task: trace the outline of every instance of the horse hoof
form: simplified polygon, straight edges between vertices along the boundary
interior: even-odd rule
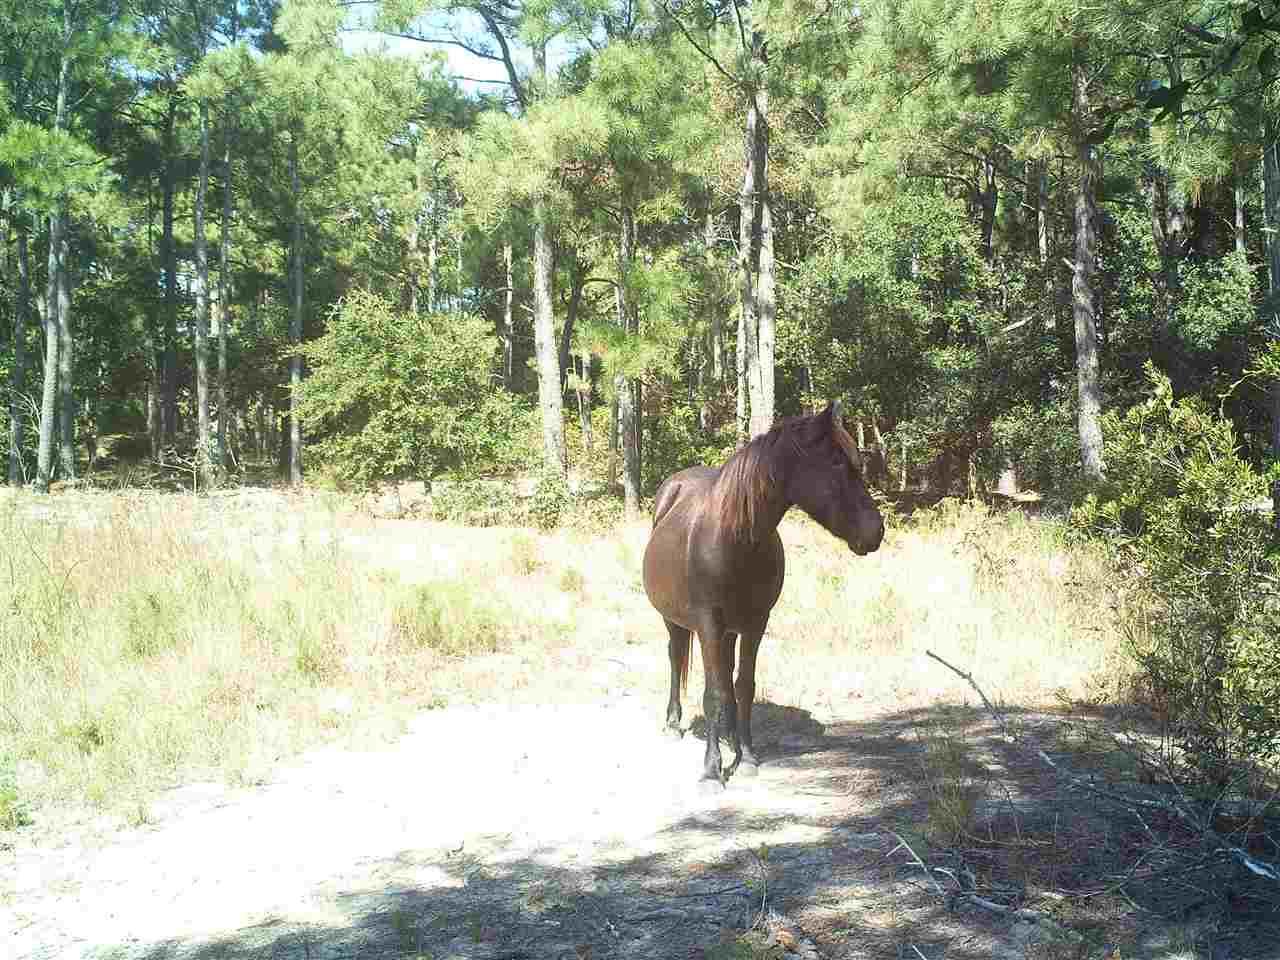
[[[698,793],[704,796],[720,796],[725,792],[726,788],[725,784],[719,779],[703,778],[698,782]]]
[[[755,778],[759,772],[758,764],[746,761],[744,761],[738,764],[735,775],[739,777],[750,778]]]
[[[677,741],[683,739],[684,731],[678,726],[667,725],[663,730],[663,736],[667,739]]]

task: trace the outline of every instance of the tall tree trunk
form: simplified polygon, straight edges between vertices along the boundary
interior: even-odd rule
[[[757,290],[757,329],[758,335],[757,362],[759,382],[759,407],[752,410],[752,436],[767,432],[773,425],[775,401],[775,366],[776,310],[775,268],[772,208],[768,175],[769,169],[768,158],[769,136],[767,91],[762,87],[757,95],[759,113],[757,135],[757,169],[760,218],[760,240]]]
[[[61,299],[60,277],[65,268],[66,245],[64,239],[67,224],[64,204],[60,204],[58,210],[49,217],[49,242],[44,331],[45,337],[45,356],[36,487],[39,492],[47,493],[52,479],[54,444],[58,414],[58,386],[60,333],[59,310]],[[66,129],[70,73],[71,9],[69,5],[63,5],[63,51],[61,56],[53,128],[57,133]]]
[[[575,251],[573,257],[573,267],[571,273],[571,287],[564,324],[562,328],[558,356],[558,365],[561,375],[561,391],[567,389],[568,377],[573,372],[571,347],[584,286],[581,266]]]
[[[555,336],[552,291],[552,250],[546,221],[548,217],[545,202],[539,198],[534,205],[533,255],[534,328],[539,400],[542,426],[544,460],[549,469],[563,473],[565,466],[565,454],[558,354]]]
[[[1263,142],[1263,218],[1266,229],[1269,290],[1268,311],[1273,328],[1280,325],[1280,122],[1271,116],[1265,124]],[[1273,458],[1280,459],[1280,381],[1276,381],[1270,387],[1271,415],[1271,452]],[[1280,534],[1280,478],[1272,485],[1273,507],[1273,525]]]
[[[998,188],[994,161],[989,157],[984,157],[981,164],[982,183],[978,198],[981,211],[981,241],[984,260],[991,266],[994,262],[994,250],[993,239],[998,200]]]
[[[53,476],[55,429],[57,421],[59,332],[58,317],[58,276],[62,269],[62,254],[64,247],[62,241],[63,222],[60,212],[49,216],[48,274],[46,283],[44,329],[45,344],[44,375],[39,427],[36,488],[40,493],[47,493]]]
[[[438,225],[435,208],[435,185],[429,199],[428,222],[429,226],[427,260],[428,285],[427,296],[427,305],[428,311],[433,313],[439,308],[438,279]]]
[[[25,226],[18,226],[16,239],[17,247],[18,289],[14,307],[13,331],[14,357],[10,380],[9,417],[9,456],[8,479],[10,485],[21,486],[26,478],[22,459],[25,413],[20,405],[25,387],[25,356],[27,321],[31,298],[31,281],[27,231]]]
[[[70,280],[69,233],[68,216],[64,208],[58,215],[62,222],[60,262],[57,278],[57,304],[58,368],[59,456],[65,480],[76,479],[75,458],[75,429],[76,407],[74,392],[74,342],[72,326]]]
[[[637,398],[634,380],[620,373],[614,377],[619,409],[619,426],[623,456],[623,482],[626,517],[633,518],[639,515],[640,471]],[[635,336],[635,318],[629,288],[635,253],[635,230],[634,209],[624,201],[621,211],[616,298],[619,326],[624,338]]]
[[[581,356],[581,368],[580,383],[577,392],[581,430],[583,437],[583,442],[585,453],[590,454],[593,444],[593,433],[591,413],[592,393],[591,360],[592,361],[590,350],[584,347]]]
[[[711,300],[709,314],[711,372],[712,382],[718,386],[724,382],[724,345],[722,305],[718,296]],[[704,246],[708,276],[713,278],[716,270],[716,255],[715,251],[717,236],[715,214],[709,209],[706,215],[704,231]]]
[[[200,153],[194,208],[195,308],[195,352],[197,407],[197,442],[196,461],[201,483],[207,488],[213,484],[213,452],[210,426],[209,365],[209,330],[210,326],[209,271],[205,218],[209,179],[210,153],[208,114],[207,102],[201,101],[198,108]]]
[[[293,201],[292,250],[293,283],[290,329],[291,356],[290,361],[290,387],[289,415],[290,425],[289,450],[289,478],[294,486],[302,483],[302,433],[298,413],[299,395],[302,376],[302,355],[300,351],[303,333],[304,280],[305,272],[303,241],[303,213],[301,199],[301,184],[298,159],[298,134],[295,126],[290,142],[289,153],[290,177]]]
[[[1103,402],[1100,377],[1093,277],[1095,270],[1095,231],[1097,192],[1100,175],[1100,166],[1096,148],[1087,138],[1091,114],[1088,70],[1082,51],[1078,49],[1072,72],[1073,94],[1073,113],[1079,129],[1077,151],[1079,178],[1074,213],[1075,239],[1075,261],[1073,269],[1072,294],[1075,335],[1078,395],[1078,428],[1084,477],[1091,482],[1102,480],[1105,471],[1100,420]]]
[[[739,198],[739,292],[740,308],[738,341],[742,371],[739,388],[745,385],[745,403],[740,399],[740,434],[749,438],[756,435],[756,417],[762,406],[759,347],[758,308],[756,277],[759,263],[760,215],[758,171],[759,153],[758,142],[760,121],[757,91],[749,90],[744,134],[744,176]],[[753,54],[757,52],[762,42],[760,33],[753,34]],[[744,418],[749,404],[750,420]]]
[[[409,227],[407,242],[407,259],[408,265],[407,292],[408,310],[411,315],[417,315],[419,307],[419,292],[421,285],[420,237],[424,215],[425,202],[419,202],[414,210]],[[421,168],[414,170],[415,193],[425,201]],[[415,153],[415,165],[418,158]]]
[[[175,177],[176,151],[174,131],[176,107],[171,96],[166,118],[163,139],[164,161],[162,207],[162,230],[161,253],[165,273],[161,343],[160,348],[162,352],[160,401],[161,406],[159,458],[163,461],[165,447],[174,443],[177,429],[177,358],[176,351],[177,329],[177,260],[174,233]]]
[[[221,231],[219,250],[219,279],[218,302],[219,310],[218,337],[218,374],[217,393],[218,415],[217,448],[217,470],[225,472],[228,465],[228,421],[231,416],[227,395],[228,361],[228,343],[230,316],[230,285],[229,264],[231,243],[232,205],[231,127],[228,115],[223,154],[223,187]]]
[[[533,261],[534,327],[539,399],[542,423],[544,460],[548,468],[563,474],[566,466],[560,373],[555,337],[552,288],[553,278],[553,259],[551,239],[549,233],[549,213],[545,200],[539,197],[533,204]],[[540,91],[545,89],[547,76],[546,47],[545,42],[533,45],[535,72]]]
[[[1036,163],[1035,183],[1036,197],[1036,220],[1038,263],[1042,272],[1044,289],[1045,329],[1051,331],[1057,331],[1057,298],[1055,293],[1054,272],[1049,266],[1050,237],[1048,205],[1049,201],[1048,160],[1041,160]]]
[[[516,387],[514,380],[514,363],[515,341],[513,305],[514,301],[513,274],[513,246],[509,239],[503,242],[503,255],[505,284],[503,304],[504,366],[505,384],[508,390],[514,391]]]
[[[1234,231],[1235,251],[1243,256],[1246,252],[1245,191],[1244,173],[1241,169],[1236,171],[1233,190],[1234,208]]]

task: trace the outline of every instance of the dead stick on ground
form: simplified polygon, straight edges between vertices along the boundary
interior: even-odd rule
[[[1230,843],[1205,823],[1182,803],[1128,797],[1103,789],[1079,777],[1066,773],[1044,750],[1024,744],[1011,732],[1003,714],[997,710],[970,674],[964,672],[933,652],[926,650],[926,655],[938,662],[968,683],[979,696],[1007,739],[1033,752],[1057,773],[1081,788],[1129,808],[1142,807],[1159,809],[1172,814],[1218,846],[1220,851],[1238,862],[1253,874],[1280,883],[1280,866],[1254,857],[1239,847]]]

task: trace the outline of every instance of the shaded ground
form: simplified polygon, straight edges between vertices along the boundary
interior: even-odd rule
[[[1228,932],[1215,912],[1217,951],[1192,909],[1181,926],[1115,911],[1112,900],[1074,913],[1036,894],[1038,880],[1054,869],[1058,887],[1079,888],[1106,867],[1067,852],[1086,840],[1107,851],[1087,805],[1073,812],[1043,796],[1044,776],[1014,757],[964,710],[911,711],[821,728],[801,711],[764,704],[755,711],[766,762],[757,780],[737,780],[719,797],[705,798],[694,789],[703,741],[662,739],[656,706],[627,695],[610,705],[453,708],[425,713],[399,741],[374,751],[318,750],[256,789],[193,784],[155,805],[148,825],[111,833],[83,830],[54,843],[21,833],[0,854],[0,953],[17,958],[158,958],[516,957],[641,958],[737,956],[721,945],[762,917],[796,933],[800,955],[946,958],[1111,956],[1188,957],[1201,945],[1214,957],[1262,957],[1264,911],[1255,902]],[[928,766],[937,729],[964,738],[970,763],[985,756],[1011,792],[976,789],[975,832],[1015,815],[1026,838],[1045,834],[1047,810],[1060,843],[1027,844],[1028,868],[1019,879],[1008,857],[992,855],[980,880],[985,890],[1022,882],[1019,902],[1057,913],[1084,936],[1057,945],[1009,916],[949,904],[929,887],[898,843],[901,837],[930,862],[945,863],[925,839],[939,813],[933,791],[940,782],[973,783],[961,772]]]

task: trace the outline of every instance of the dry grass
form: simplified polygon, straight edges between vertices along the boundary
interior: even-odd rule
[[[653,698],[657,726],[667,678],[665,633],[643,594],[639,573],[647,523],[586,532],[580,525],[546,534],[502,528],[470,529],[417,521],[373,521],[328,501],[271,494],[200,500],[182,496],[102,494],[80,500],[9,498],[0,516],[0,828],[17,824],[32,810],[61,798],[132,812],[158,787],[208,773],[252,782],[283,756],[337,735],[392,735],[411,711],[466,700],[599,700],[626,688]],[[893,704],[966,696],[958,681],[922,660],[926,646],[979,675],[1007,701],[1040,701],[1061,690],[1079,695],[1115,658],[1105,609],[1098,603],[1108,574],[1099,555],[1066,545],[1056,528],[1014,516],[991,518],[979,509],[944,507],[908,524],[894,523],[879,554],[858,559],[807,520],[787,521],[788,582],[761,655],[759,697],[825,716],[847,716]],[[698,704],[701,672],[695,663],[689,695]]]

